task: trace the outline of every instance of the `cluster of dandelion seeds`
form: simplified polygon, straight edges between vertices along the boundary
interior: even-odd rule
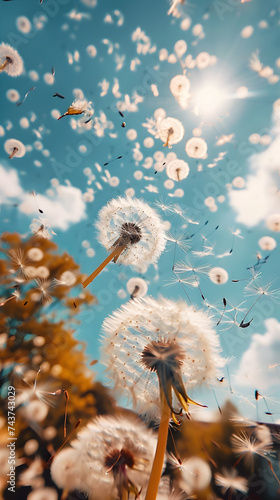
[[[220,349],[218,337],[212,327],[212,321],[206,313],[200,310],[196,310],[183,301],[176,302],[163,298],[156,300],[149,297],[141,299],[135,299],[122,306],[120,310],[116,311],[103,322],[102,361],[106,365],[108,375],[114,381],[115,389],[132,399],[140,413],[149,414],[160,404],[159,393],[159,370],[163,374],[161,384],[165,385],[170,383],[170,373],[182,378],[182,383],[189,389],[203,383],[211,383],[217,378],[219,371],[224,362],[220,355]],[[157,359],[164,366],[159,368],[155,365]],[[178,390],[179,382],[175,381],[174,385]],[[177,402],[177,409],[183,401]],[[169,380],[165,379],[169,372]],[[170,401],[172,408],[174,403]]]

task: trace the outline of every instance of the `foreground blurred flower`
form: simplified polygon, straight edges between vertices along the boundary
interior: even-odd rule
[[[91,283],[96,276],[104,269],[109,262],[113,260],[126,265],[148,264],[156,262],[165,247],[165,231],[164,226],[156,211],[147,204],[136,198],[122,197],[110,201],[99,212],[96,226],[99,232],[99,241],[107,250],[111,252],[101,265],[82,283],[84,287]]]
[[[151,298],[132,300],[117,311],[103,323],[103,362],[107,367],[107,371],[115,383],[115,388],[132,397],[135,406],[143,413],[150,413],[155,405],[161,406],[161,421],[159,429],[158,446],[146,499],[155,499],[160,478],[166,445],[170,415],[178,422],[175,415],[182,412],[175,411],[173,404],[173,392],[179,405],[187,412],[189,403],[197,404],[189,398],[184,387],[186,382],[189,387],[195,386],[205,381],[210,382],[218,377],[218,370],[224,363],[219,354],[220,349],[217,335],[212,328],[212,324],[208,315],[202,311],[197,311],[182,301],[176,302],[161,298],[157,301]]]
[[[0,72],[5,71],[9,76],[16,77],[22,74],[23,70],[23,61],[21,57],[15,49],[8,44],[2,43],[0,46]]]
[[[126,500],[131,493],[136,499],[140,492],[147,484],[152,464],[152,458],[156,445],[156,438],[152,431],[148,430],[140,420],[123,416],[118,418],[112,417],[98,417],[86,426],[78,435],[76,440],[72,442],[72,448],[61,451],[54,459],[51,468],[51,472],[53,479],[60,488],[71,490],[76,489],[81,490],[96,500],[113,499]]]
[[[77,99],[73,101],[73,102],[66,112],[58,118],[58,120],[67,115],[76,115],[85,114],[90,117],[93,113],[93,110],[91,106],[91,101],[88,101],[84,99]]]

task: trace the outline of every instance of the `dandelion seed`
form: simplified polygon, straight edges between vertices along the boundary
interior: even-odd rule
[[[176,144],[182,140],[184,133],[184,128],[181,122],[175,118],[167,117],[160,121],[157,126],[157,133],[159,138],[164,142],[163,146],[171,148],[172,144]]]
[[[244,328],[244,323],[246,318],[257,302],[264,296],[270,297],[271,299],[272,300],[278,302],[280,299],[280,289],[271,289],[271,287],[273,283],[273,281],[272,281],[266,285],[258,284],[257,282],[253,282],[246,286],[245,289],[248,295],[258,295],[258,298],[256,300],[248,310],[241,322],[240,326]],[[251,324],[252,319],[248,324],[249,327],[250,322]]]
[[[238,475],[238,472],[234,469],[230,470],[222,469],[222,474],[218,473],[215,474],[215,480],[216,484],[222,488],[221,490],[223,494],[227,494],[226,493],[229,489],[231,493],[236,493],[236,491],[240,491],[246,494],[249,488],[247,479]]]
[[[57,284],[53,281],[48,280],[39,278],[35,280],[37,287],[36,287],[31,295],[32,300],[36,302],[41,302],[47,304],[51,303],[53,299],[52,298],[51,293],[54,289],[56,285]]]
[[[193,137],[186,142],[185,148],[187,155],[192,158],[203,158],[206,156],[207,150],[207,144],[205,140],[200,137]]]
[[[84,114],[88,116],[90,116],[93,114],[93,110],[91,106],[91,101],[89,101],[82,99],[76,99],[67,110],[64,114],[59,117],[58,120],[59,120],[63,117],[69,115],[79,115]]]
[[[16,139],[7,139],[4,144],[4,148],[6,152],[9,156],[9,159],[16,158],[20,158],[24,156],[26,151],[25,147],[22,142]]]
[[[34,86],[32,87],[27,91],[29,92],[26,92],[22,101],[18,101],[16,104],[17,107],[23,104],[28,96],[30,92],[31,92],[37,88]]]
[[[234,434],[231,439],[232,447],[233,451],[239,458],[239,460],[244,459],[246,465],[253,468],[254,464],[254,458],[256,454],[268,460],[267,453],[271,452],[271,444],[259,442],[253,435],[249,435],[244,431],[242,431],[238,434]]]
[[[13,249],[9,250],[8,254],[10,258],[12,266],[13,266],[12,272],[16,272],[17,276],[21,279],[27,280],[30,277],[28,271],[28,265],[30,264],[30,260],[29,259],[26,255],[23,250],[19,248],[20,249]]]

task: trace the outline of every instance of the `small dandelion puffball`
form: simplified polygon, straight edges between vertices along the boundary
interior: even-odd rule
[[[164,142],[164,146],[170,147],[174,144],[176,144],[182,140],[184,133],[184,128],[181,122],[176,119],[171,117],[167,117],[160,121],[157,127],[158,137]]]
[[[185,150],[188,156],[192,158],[204,158],[207,152],[207,144],[205,140],[200,137],[192,137],[192,138],[188,140],[185,146]]]
[[[156,438],[153,432],[145,427],[140,420],[123,416],[119,418],[105,416],[97,418],[90,423],[77,435],[77,439],[71,443],[73,448],[63,450],[54,458],[51,468],[51,473],[54,480],[60,488],[75,489],[81,490],[89,495],[94,495],[94,500],[100,500],[117,498],[128,498],[128,491],[136,493],[145,488],[151,471],[152,461],[156,446]],[[121,494],[126,492],[126,497]]]
[[[60,277],[60,282],[63,282],[60,284],[64,284],[68,286],[73,286],[76,282],[77,279],[75,275],[72,271],[67,270],[62,273]]]
[[[184,161],[179,159],[175,159],[167,164],[166,169],[166,173],[169,178],[176,181],[180,181],[184,179],[188,176],[190,170],[188,164]]]
[[[189,95],[190,87],[190,80],[184,75],[177,75],[171,79],[170,84],[170,90],[174,97],[177,98],[184,97],[188,95]]]
[[[35,247],[31,248],[30,248],[27,253],[28,258],[33,261],[38,261],[42,260],[42,259],[44,255],[43,251],[39,248]]]
[[[275,249],[277,245],[276,240],[273,238],[269,236],[265,236],[261,238],[260,238],[258,242],[259,245],[261,249],[267,251],[271,251]]]
[[[213,267],[215,268],[210,269],[209,273],[209,277],[212,282],[219,285],[226,283],[228,280],[228,275],[227,271],[223,268],[217,267]]]
[[[138,298],[145,296],[147,292],[148,288],[146,281],[144,279],[137,277],[132,277],[127,283],[127,290],[131,297],[133,299],[137,297]]]
[[[103,246],[109,251],[115,246],[125,246],[126,250],[118,258],[118,262],[127,265],[148,264],[156,262],[161,254],[165,247],[165,231],[163,223],[156,211],[147,204],[137,198],[119,197],[108,202],[108,204],[101,209],[98,215],[98,219],[96,226],[99,233],[98,239]]]
[[[132,398],[135,407],[139,409],[140,413],[149,414],[160,405],[159,390],[159,378],[161,386],[168,400],[169,407],[173,412],[172,388],[178,400],[175,404],[178,410],[178,405],[186,407],[189,400],[184,388],[184,384],[189,388],[204,382],[210,382],[216,380],[219,368],[223,366],[223,361],[219,354],[220,349],[218,337],[212,327],[211,319],[204,311],[196,310],[182,301],[175,302],[164,298],[158,300],[148,297],[132,300],[115,312],[103,322],[102,361],[107,367],[107,372],[115,384],[115,389]]]
[[[269,229],[275,232],[279,232],[280,230],[280,213],[275,213],[270,215],[269,215],[266,220],[266,224]]]
[[[200,491],[205,489],[209,484],[211,480],[212,476],[211,468],[207,462],[199,457],[194,456],[183,461],[181,470],[182,478],[180,482],[180,486],[183,490],[187,492],[191,491],[192,493]]]
[[[22,142],[16,139],[7,139],[4,144],[4,148],[10,159],[14,158],[15,157],[20,158],[24,156],[26,151],[25,147]]]
[[[9,76],[16,77],[23,73],[23,61],[21,57],[16,50],[9,45],[4,43],[0,44],[0,72],[5,71]]]

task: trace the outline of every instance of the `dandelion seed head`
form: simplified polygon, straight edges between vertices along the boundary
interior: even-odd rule
[[[166,374],[168,370],[173,374],[176,380],[180,377],[188,389],[204,382],[210,382],[216,380],[219,369],[223,365],[223,361],[219,354],[220,349],[218,338],[212,327],[212,322],[209,316],[202,311],[196,310],[183,301],[175,302],[162,298],[158,300],[147,297],[130,301],[103,322],[102,361],[107,367],[107,373],[114,383],[116,390],[133,400],[134,405],[142,413],[147,413],[154,408],[159,405],[159,388],[158,375],[162,373]],[[162,383],[168,383],[164,379]]]
[[[3,42],[0,46],[0,65],[4,65],[7,61],[9,63],[1,70],[6,72],[9,76],[16,77],[22,74],[24,69],[23,64],[23,60],[19,54],[14,48],[7,44]]]
[[[118,257],[118,262],[127,265],[134,265],[155,263],[158,259],[165,247],[165,231],[163,223],[155,210],[147,204],[136,198],[125,198],[119,197],[108,202],[108,204],[101,209],[98,215],[98,221],[96,225],[98,232],[98,237],[101,244],[109,251],[115,244],[126,246],[126,250]]]

